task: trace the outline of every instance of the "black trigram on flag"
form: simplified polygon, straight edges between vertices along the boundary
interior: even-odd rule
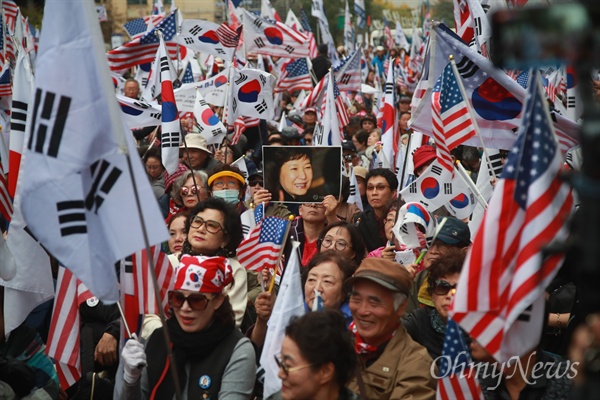
[[[199,100],[199,104],[202,106],[208,106],[207,102],[203,99],[203,98]]]
[[[147,103],[139,101],[134,101],[134,103],[133,104],[141,108],[146,109],[150,108],[151,106]]]
[[[213,136],[213,137],[217,136],[221,133],[221,129],[220,128],[216,128],[211,131],[211,132]]]
[[[63,96],[57,97],[56,93],[48,92],[43,93],[42,89],[36,89],[31,134],[26,148],[32,151],[56,158],[58,154],[69,111],[71,101],[70,97]],[[50,127],[51,118],[54,112],[55,117],[53,121],[54,125]],[[41,105],[41,110],[38,118],[38,112]]]
[[[488,150],[488,153],[492,170],[488,171],[490,176],[493,176],[492,171],[493,169],[493,171],[498,178],[501,174],[503,169],[502,158],[500,152],[496,150]]]
[[[161,135],[161,147],[165,148],[174,147],[179,147],[179,139],[180,133],[178,132],[162,132]]]
[[[351,78],[350,74],[346,74],[345,72],[339,81],[342,84],[348,84]]]
[[[431,170],[432,172],[433,173],[439,175],[437,176],[441,175],[442,171],[443,171],[441,167],[437,165],[433,165]]]
[[[25,127],[27,116],[28,104],[24,102],[13,100],[12,104],[11,119],[11,123],[10,127],[11,131],[20,132],[25,133]]]
[[[481,19],[480,17],[476,17],[474,20],[475,28],[475,34],[476,36],[480,36],[482,34]]]
[[[518,321],[529,322],[531,318],[532,308],[533,310],[533,304],[530,304],[517,318]]]
[[[248,76],[244,74],[240,74],[239,78],[234,82],[239,85],[248,79]]]
[[[261,37],[259,37],[255,39],[254,42],[256,45],[256,46],[260,48],[265,47],[265,44]]]
[[[409,189],[409,193],[414,194],[418,192],[417,186],[417,182],[415,181],[414,181],[410,184]]]
[[[189,30],[189,32],[190,34],[194,36],[195,36],[202,31],[202,28],[200,26],[196,25]]]
[[[185,37],[184,40],[186,44],[190,45],[194,43],[196,41],[193,38],[189,37]]]
[[[70,201],[62,201],[56,203],[61,236],[63,237],[76,234],[87,234],[87,229],[84,200],[72,200]]]
[[[322,141],[324,132],[324,128],[322,124],[318,124],[315,126],[314,133],[314,138],[313,142],[316,144],[322,144]]]
[[[262,85],[264,86],[267,82],[267,80],[265,76],[261,75],[259,76],[259,80],[260,80]]]
[[[567,96],[567,107],[568,109],[577,107],[576,106],[576,97],[574,96]]]
[[[444,183],[444,193],[447,194],[452,194],[453,190],[452,187],[452,183]]]
[[[261,28],[263,24],[263,22],[258,18],[256,18],[253,22],[253,23],[257,28]]]
[[[290,54],[292,54],[295,50],[296,49],[292,46],[288,45],[286,45],[284,49],[286,49],[284,50]]]
[[[160,64],[160,71],[163,72],[169,71],[169,62],[167,57],[161,57]]]
[[[393,94],[395,89],[395,84],[393,83],[386,83],[385,86],[385,94]]]
[[[242,223],[242,231],[244,236],[248,235],[249,231],[250,231],[250,227],[247,225]]]
[[[253,107],[261,114],[266,111],[268,107],[266,101],[263,99],[261,103]]]
[[[97,214],[98,210],[104,201],[105,198],[116,183],[122,172],[119,168],[112,166],[107,160],[100,160],[93,163],[90,167],[93,182],[85,201],[85,205],[87,209]]]
[[[237,110],[237,101],[234,97],[232,100],[232,111],[235,113]]]
[[[159,120],[161,119],[162,115],[161,113],[151,113],[150,115],[151,117],[156,119]]]
[[[220,47],[216,47],[214,48],[216,52],[222,55],[226,54],[226,52]]]
[[[355,196],[356,194],[356,187],[353,183],[351,186],[350,184],[350,196]]]
[[[468,58],[463,56],[463,58],[457,64],[457,68],[461,76],[462,77],[466,79],[471,77],[476,74],[479,69],[479,67],[472,61]]]

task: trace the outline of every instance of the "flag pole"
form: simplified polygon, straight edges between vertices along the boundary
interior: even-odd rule
[[[401,183],[400,181],[398,192],[400,192],[404,187],[404,180],[408,157],[408,153],[410,149],[412,138],[412,132],[408,137],[408,139],[406,147],[406,153],[403,162],[403,166],[401,178]]]
[[[132,334],[127,322],[121,305],[119,301],[116,302],[122,321],[127,332],[128,337],[131,338],[132,336]]]
[[[167,356],[170,361],[171,365],[175,365],[171,344],[170,336],[166,322],[166,316],[162,304],[162,300],[160,296],[160,289],[156,275],[154,258],[151,255],[149,240],[145,220],[141,208],[140,196],[138,191],[132,164],[130,152],[127,152],[125,158],[127,162],[130,178],[131,179],[134,198],[140,222],[142,234],[145,245],[145,249],[148,256],[148,262],[154,288],[155,298],[157,302],[159,314],[162,324],[162,328],[165,339],[165,343],[167,352]],[[181,389],[179,383],[178,373],[176,368],[170,368],[174,383],[176,399],[181,400]]]
[[[468,99],[460,74],[457,69],[453,54],[448,57],[452,67],[457,83],[458,87],[464,100],[466,107],[469,113],[470,118],[475,130],[476,134],[480,141],[488,168],[491,172],[494,179],[497,179],[493,168],[492,167],[491,161],[480,133],[479,127],[476,120],[471,104]]]
[[[469,186],[469,188],[475,196],[477,200],[482,206],[485,210],[488,205],[486,201],[481,193],[475,184],[469,176],[459,160],[456,160],[455,164],[458,172],[459,177],[463,180],[463,182]]]

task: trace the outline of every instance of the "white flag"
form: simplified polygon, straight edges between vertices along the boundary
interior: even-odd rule
[[[281,390],[281,380],[277,377],[279,369],[274,359],[274,355],[281,351],[281,345],[283,341],[285,329],[293,316],[302,316],[305,312],[300,273],[300,263],[298,257],[298,250],[299,242],[293,241],[291,255],[282,279],[278,297],[275,302],[271,317],[268,322],[267,333],[265,339],[265,345],[260,360],[260,364],[265,372],[263,395],[265,399],[273,394]]]
[[[327,90],[325,98],[325,107],[321,124],[318,124],[314,131],[313,145],[322,146],[341,146],[342,140],[342,131],[339,125],[337,106],[335,99],[334,88],[334,79],[330,79],[331,73],[327,73],[329,74],[323,78],[328,80]]]
[[[228,110],[228,123],[233,123],[238,116],[253,117],[269,120],[274,118],[273,89],[275,84],[276,78],[272,75],[266,72],[255,69],[246,68],[242,70],[234,70],[233,78],[231,83],[232,89]]]
[[[128,128],[135,129],[150,126],[156,126],[161,124],[162,109],[161,106],[156,102],[147,102],[131,98],[123,95],[117,94],[116,97],[120,106],[123,120]]]
[[[358,208],[362,211],[364,211],[364,207],[362,203],[362,198],[361,198],[355,173],[353,168],[351,168],[350,178],[350,194],[348,198],[347,203],[352,204],[352,203],[356,204]]]
[[[196,99],[193,111],[199,132],[207,141],[207,144],[221,144],[227,132],[227,131],[220,119],[214,113],[199,91],[196,91]]]
[[[17,195],[21,200],[21,208],[25,222],[32,235],[65,266],[71,270],[97,297],[108,303],[118,301],[118,285],[114,268],[115,262],[144,247],[140,218],[143,218],[150,244],[160,243],[169,237],[139,157],[120,116],[109,71],[103,42],[94,6],[92,2],[65,2],[61,0],[47,0],[44,13],[44,32],[41,37],[36,67],[35,90],[31,128],[26,136]],[[143,214],[137,209],[134,197],[134,184],[137,188]],[[131,178],[130,167],[136,180]]]
[[[177,34],[173,40],[187,47],[192,50],[213,55],[228,61],[232,61],[239,39],[239,35],[227,25],[222,26],[216,23],[209,21],[192,19],[188,20],[186,18],[181,25],[181,33]]]
[[[424,205],[429,212],[433,212],[440,207],[446,204],[452,197],[452,174],[446,169],[441,167],[437,158],[419,177],[400,192],[402,197],[405,202],[419,202]]]

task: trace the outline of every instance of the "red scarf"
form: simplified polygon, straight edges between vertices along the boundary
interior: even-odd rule
[[[378,348],[365,342],[359,335],[354,320],[349,326],[350,331],[351,331],[355,338],[355,350],[356,354],[373,354],[377,352]],[[388,342],[393,336],[395,332],[390,335],[390,337],[384,342]]]

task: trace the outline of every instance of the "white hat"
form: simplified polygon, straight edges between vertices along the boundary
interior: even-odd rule
[[[185,148],[187,143],[187,148],[192,148],[199,149],[208,153],[211,154],[211,152],[207,146],[207,140],[200,134],[189,133],[185,137],[185,145],[182,141],[180,148]]]
[[[384,47],[382,46],[377,46],[376,49],[376,51],[385,51]]]

